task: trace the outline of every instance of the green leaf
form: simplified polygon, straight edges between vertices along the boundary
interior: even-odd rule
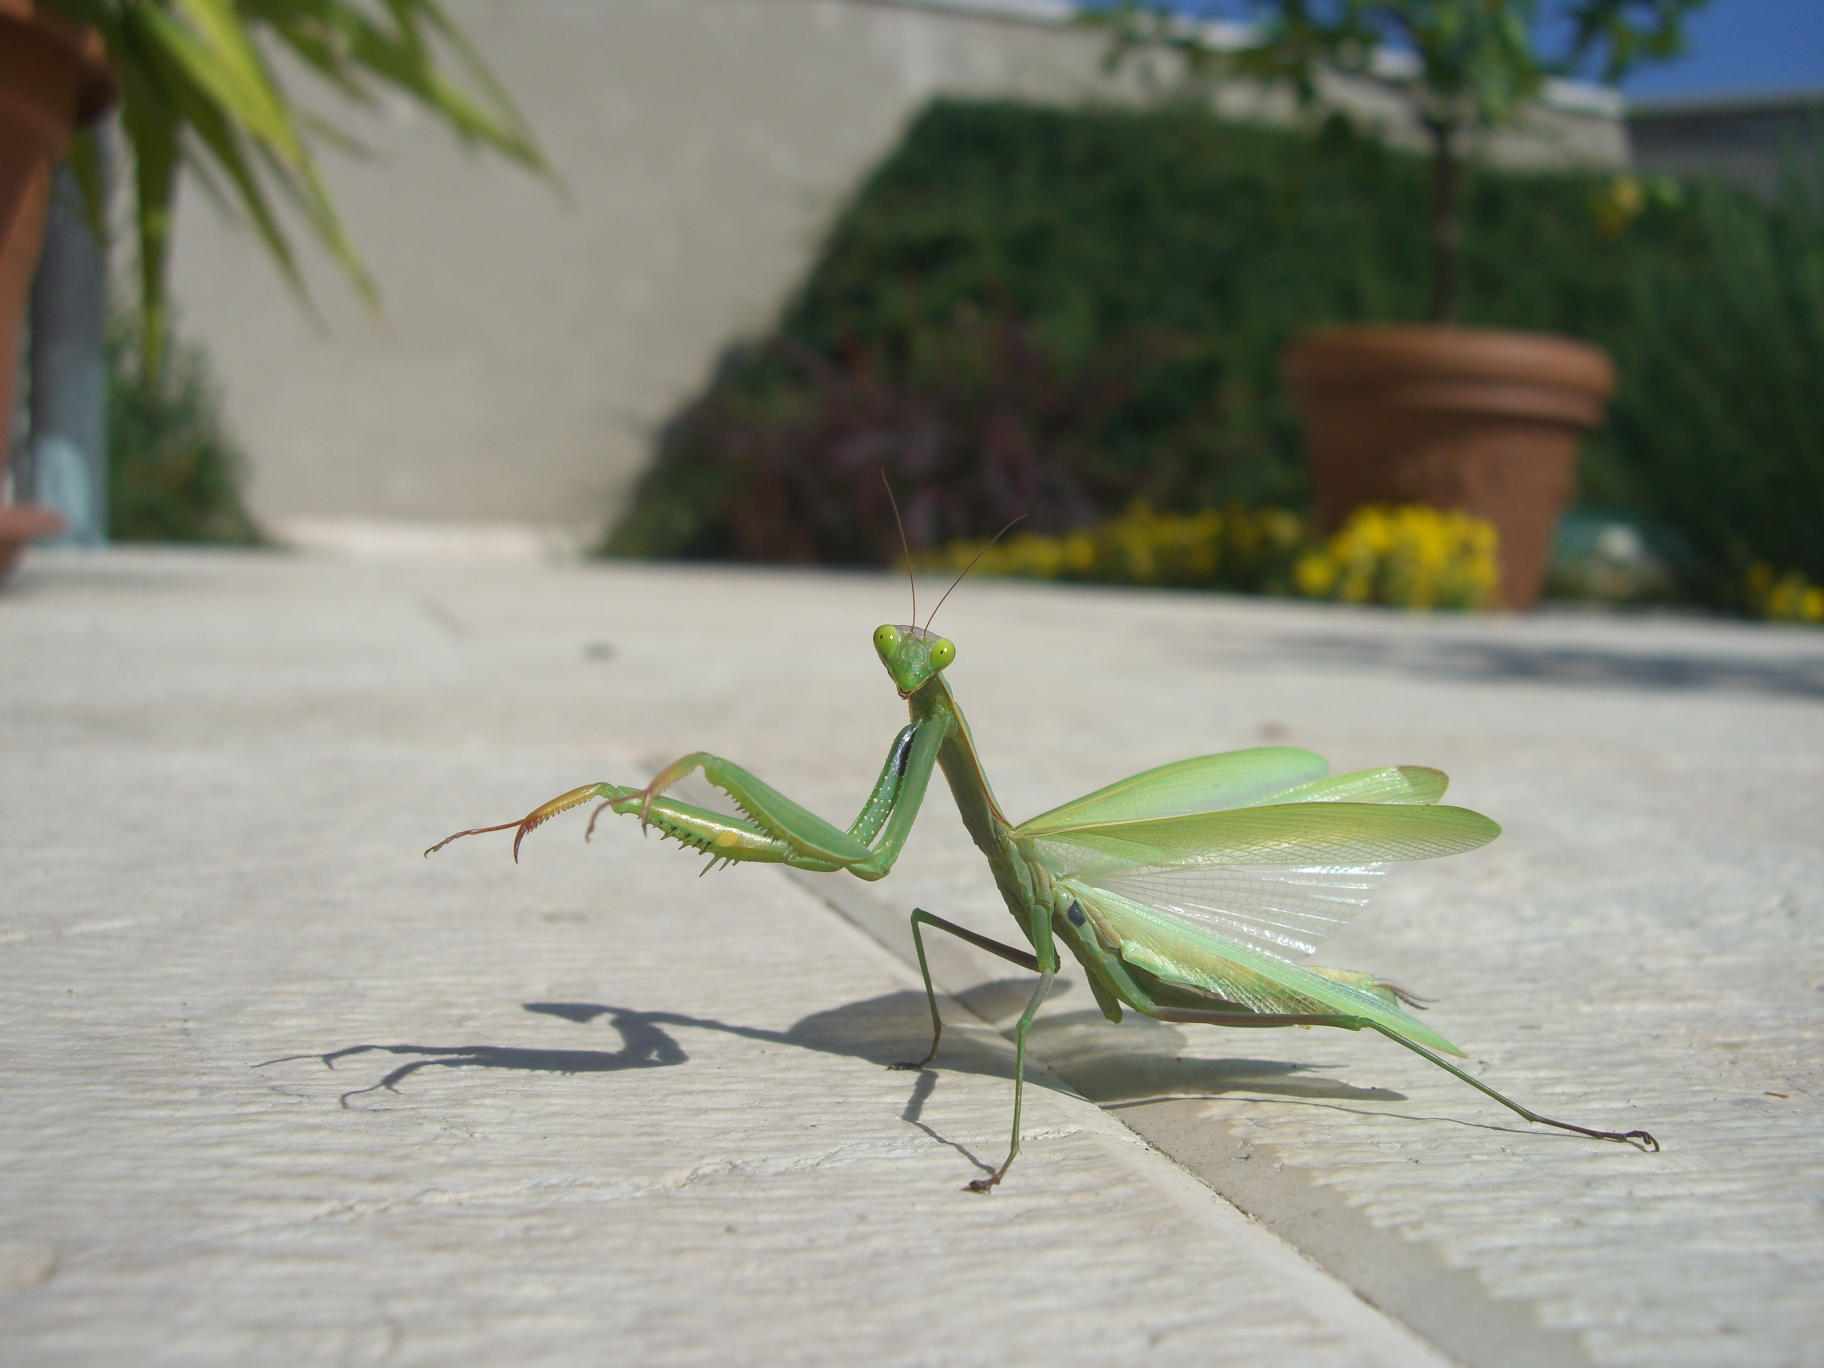
[[[135,49],[141,59],[129,84],[130,100],[151,108],[170,128],[174,150],[176,129],[187,124],[202,147],[224,171],[283,276],[303,303],[309,306],[309,296],[286,237],[249,162],[236,127],[204,89],[190,79],[189,70],[160,41],[164,35],[154,27],[146,43],[136,43]],[[160,253],[151,261],[143,248],[147,227],[148,203],[142,177],[139,212],[142,223],[142,286],[149,304],[163,299],[164,239],[169,233],[169,207],[174,184],[166,183]],[[134,143],[136,165],[146,163],[148,150],[135,123],[128,121],[128,132]],[[147,347],[160,345],[148,327]],[[135,12],[142,23],[147,19],[143,7]],[[198,150],[193,147],[188,155],[194,160]],[[159,148],[151,146],[155,158]],[[174,182],[175,166],[169,176]]]
[[[360,143],[322,118],[295,110],[269,68],[254,37],[262,30],[296,56],[304,69],[358,107],[373,104],[373,85],[383,83],[413,96],[466,142],[480,142],[539,173],[550,170],[518,110],[477,52],[434,0],[385,0],[381,22],[343,0],[56,0],[61,7],[96,26],[136,106],[123,125],[133,153],[139,193],[142,291],[150,314],[161,316],[177,158],[219,169],[286,280],[308,306],[309,299],[269,194],[274,188],[293,205],[363,299],[377,309],[379,297],[311,156],[312,142],[362,154]],[[437,59],[436,44],[452,53],[474,89],[464,87]],[[148,327],[145,346],[153,357],[162,337],[161,327]]]
[[[149,378],[158,376],[165,333],[165,279],[178,160],[178,117],[170,102],[162,98],[139,62],[120,63],[122,86],[121,123],[134,149],[134,175],[143,317],[140,363],[142,374]]]
[[[227,0],[170,0],[191,19],[194,31],[155,6],[142,6],[143,22],[165,47],[171,58],[182,65],[196,84],[209,93],[221,110],[256,138],[274,147],[288,161],[298,166],[308,158],[291,119],[288,105],[271,81]]]

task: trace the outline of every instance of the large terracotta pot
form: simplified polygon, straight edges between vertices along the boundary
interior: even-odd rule
[[[43,237],[53,172],[78,128],[101,114],[113,101],[117,92],[99,37],[39,0],[0,0],[0,469],[5,468],[22,322]],[[62,529],[61,521],[43,510],[19,508],[4,523],[9,536],[45,535]],[[16,549],[0,563],[1,576],[16,554]]]
[[[1356,507],[1377,503],[1418,503],[1467,512],[1492,522],[1500,533],[1501,603],[1520,611],[1531,606],[1538,594],[1556,521],[1574,488],[1575,454],[1584,433],[1599,426],[1616,379],[1607,354],[1585,344],[1542,334],[1429,326],[1366,326],[1320,330],[1298,340],[1286,352],[1281,367],[1307,427],[1307,456],[1319,529],[1333,531]]]

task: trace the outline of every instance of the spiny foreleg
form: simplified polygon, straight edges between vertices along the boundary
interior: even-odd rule
[[[520,843],[528,833],[559,814],[593,800],[601,802],[596,814],[607,808],[625,814],[642,814],[644,825],[657,828],[661,834],[723,861],[788,862],[808,868],[832,869],[834,865],[796,857],[788,843],[761,830],[751,822],[671,799],[653,796],[645,789],[599,782],[574,789],[538,807],[519,820],[456,832],[425,851],[426,857],[461,837],[511,829],[515,830],[513,853],[517,862]],[[595,824],[592,816],[587,835]]]
[[[591,834],[602,809],[639,817],[643,828],[657,826],[662,833],[724,862],[748,861],[782,863],[818,873],[846,869],[868,880],[884,876],[898,855],[925,791],[944,733],[942,728],[914,722],[896,736],[876,784],[849,832],[835,826],[732,762],[707,752],[693,752],[665,767],[643,788],[601,783],[573,789],[512,822],[458,832],[424,852],[428,855],[461,836],[515,828],[514,856],[526,834],[559,813],[592,800],[600,803],[585,832]],[[732,816],[665,797],[665,791],[695,770],[730,798],[740,815]]]

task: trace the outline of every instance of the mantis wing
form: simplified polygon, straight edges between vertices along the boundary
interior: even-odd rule
[[[1375,1021],[1404,1038],[1451,1054],[1460,1050],[1399,1007],[1392,992],[1377,988],[1371,976],[1303,968],[1285,955],[1314,948],[1368,899],[1386,861],[1437,857],[1476,848],[1500,833],[1494,821],[1466,809],[1432,805],[1445,780],[1437,771],[1391,769],[1305,782],[1290,793],[1303,801],[1122,821],[1102,821],[1035,833],[1017,830],[1028,853],[1049,867],[1087,915],[1098,939],[1128,963],[1165,981],[1203,990],[1250,1012],[1269,1015],[1344,1015]],[[1340,801],[1366,794],[1385,795],[1388,802]]]
[[[1123,821],[1103,821],[1034,832],[1029,824],[1013,832],[1023,848],[1053,871],[1090,877],[1155,866],[1210,865],[1262,865],[1308,867],[1338,867],[1438,857],[1478,848],[1500,834],[1499,825],[1469,809],[1416,802],[1400,803],[1316,801],[1266,805]]]
[[[1092,823],[1167,816],[1232,808],[1268,800],[1274,795],[1320,780],[1329,772],[1327,762],[1312,752],[1290,747],[1262,747],[1181,760],[1136,774],[1032,818],[1018,829],[1015,835],[1033,835]]]
[[[1021,825],[1016,835],[1035,835],[1093,823],[1183,815],[1241,807],[1295,802],[1346,801],[1377,803],[1436,803],[1449,783],[1442,771],[1417,766],[1390,766],[1327,777],[1327,763],[1314,753],[1290,747],[1265,747],[1193,758],[1144,771],[1040,815]]]
[[[1015,830],[1034,854],[1059,873],[1078,873],[1092,883],[1277,958],[1313,951],[1366,903],[1386,872],[1382,860],[1443,854],[1479,845],[1499,832],[1491,821],[1461,809],[1432,807],[1448,785],[1447,776],[1433,768],[1382,767],[1305,781],[1247,806],[1220,811],[1062,825],[1058,815],[1080,811],[1096,794]],[[1282,760],[1281,775],[1293,768],[1292,757],[1310,754],[1278,749],[1237,753],[1243,774],[1269,768],[1263,761]],[[1221,773],[1220,756],[1164,768],[1166,772]],[[1136,787],[1143,775],[1101,793]],[[1397,805],[1377,813],[1373,804]]]
[[[1340,1015],[1368,1019],[1413,1042],[1460,1057],[1463,1052],[1418,1019],[1399,1008],[1391,991],[1376,991],[1370,975],[1338,977],[1312,970],[1182,921],[1167,911],[1076,878],[1066,877],[1059,882],[1085,914],[1101,943],[1114,947],[1123,961],[1164,981],[1203,990],[1248,1012],[1269,1015]]]
[[[1312,953],[1370,901],[1388,872],[1385,863],[1351,866],[1311,867],[1285,866],[1161,866],[1114,871],[1082,881],[1265,954],[1285,959]]]
[[[1417,804],[1434,804],[1442,797],[1448,784],[1448,777],[1440,770],[1416,766],[1387,766],[1318,779],[1272,795],[1253,805],[1305,802],[1339,802]]]

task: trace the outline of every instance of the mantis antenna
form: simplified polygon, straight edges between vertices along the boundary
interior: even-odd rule
[[[912,558],[902,519],[884,466],[881,466],[880,473],[901,539],[912,596],[912,613],[910,621],[916,623],[917,619],[916,604],[916,585]]]
[[[946,590],[924,625],[927,631],[936,613],[954,590],[992,546],[1013,527],[1026,518],[1027,514],[1020,514],[1009,521],[983,545],[969,563]]]

